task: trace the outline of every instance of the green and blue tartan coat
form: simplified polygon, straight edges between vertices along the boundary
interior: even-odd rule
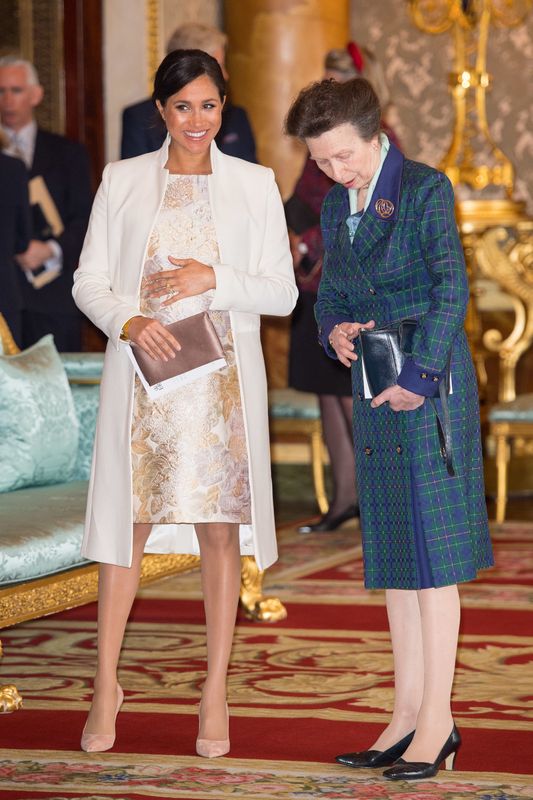
[[[373,410],[364,395],[361,360],[352,363],[354,442],[360,501],[366,587],[413,589],[448,585],[476,578],[477,570],[493,565],[484,493],[477,382],[463,326],[469,292],[463,253],[455,221],[453,188],[445,175],[426,165],[405,159],[392,142],[369,205],[362,217],[351,244],[346,220],[350,214],[348,191],[337,183],[324,200],[321,222],[325,251],[322,279],[315,308],[320,340],[328,355],[336,357],[327,339],[335,324],[346,321],[366,322],[373,319],[379,328],[411,317],[418,320],[411,359],[407,359],[398,379],[400,385],[426,397],[436,396],[451,351],[452,393],[449,397],[455,477],[449,477],[440,451],[435,414],[429,402],[410,412],[393,412],[387,404]]]

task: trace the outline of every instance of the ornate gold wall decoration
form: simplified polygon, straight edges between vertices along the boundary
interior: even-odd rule
[[[151,96],[153,89],[153,80],[160,61],[160,13],[159,0],[146,0],[146,30],[147,62],[148,72],[147,81],[148,95]]]
[[[410,0],[411,13],[416,24],[421,30],[431,34],[438,34],[452,29],[454,41],[454,67],[449,77],[455,107],[455,122],[451,144],[439,167],[446,173],[454,185],[466,184],[476,192],[490,186],[503,187],[508,198],[512,197],[514,186],[514,169],[510,160],[496,144],[490,134],[486,112],[486,95],[493,78],[487,70],[487,45],[491,24],[509,28],[522,24],[531,7],[531,0]]]
[[[64,95],[63,30],[63,0],[2,0],[0,32],[0,55],[18,55],[34,63],[45,91],[43,101],[36,110],[36,119],[44,129],[63,134],[65,121]]]
[[[485,336],[475,297],[480,266],[477,262],[479,235],[496,224],[513,226],[525,218],[525,203],[513,200],[515,173],[511,161],[496,144],[490,132],[486,112],[486,95],[493,78],[487,70],[487,48],[491,24],[510,29],[523,23],[532,6],[532,0],[410,0],[411,17],[420,29],[430,34],[439,34],[451,29],[454,41],[454,64],[449,80],[454,103],[455,119],[451,144],[439,167],[448,175],[458,194],[457,216],[462,236],[469,279],[473,292],[466,319],[466,327],[477,371],[482,402],[487,399],[487,373],[485,361],[487,350],[500,353],[502,367],[499,392],[500,397],[514,393],[514,367],[510,370],[510,360],[501,357],[509,351],[507,344],[492,331]],[[518,321],[521,297],[512,297]]]

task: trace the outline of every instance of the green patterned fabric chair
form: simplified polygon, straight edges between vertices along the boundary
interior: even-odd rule
[[[304,457],[304,463],[311,463],[317,504],[322,514],[328,513],[328,502],[325,490],[324,475],[325,458],[318,396],[288,388],[269,390],[269,408],[272,463],[300,463],[301,458],[294,444],[299,439],[304,439],[310,449]]]
[[[503,522],[505,518],[508,495],[508,466],[513,446],[519,443],[533,442],[533,394],[525,394],[519,396],[514,400],[493,406],[489,412],[490,432],[495,439],[496,445],[497,490],[496,511],[496,522]]]

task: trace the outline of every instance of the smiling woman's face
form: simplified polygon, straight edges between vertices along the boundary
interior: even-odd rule
[[[178,92],[167,99],[164,106],[157,100],[157,105],[175,147],[179,148],[183,155],[197,156],[208,151],[211,143],[220,129],[221,124],[223,103],[220,99],[217,87],[207,75],[202,75],[189,83]]]
[[[336,182],[343,185],[347,188],[360,189],[370,182],[380,163],[380,147],[378,135],[369,142],[364,141],[350,123],[344,123],[316,137],[305,139],[311,157],[322,171]]]

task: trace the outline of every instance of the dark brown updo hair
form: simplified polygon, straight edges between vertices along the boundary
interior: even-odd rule
[[[154,81],[154,90],[152,96],[154,102],[158,99],[163,107],[168,99],[194,80],[204,75],[210,78],[217,88],[222,103],[226,95],[226,84],[221,68],[216,59],[204,51],[196,49],[181,49],[170,52],[163,60],[157,70]]]
[[[285,121],[285,133],[301,139],[314,138],[340,125],[350,123],[364,141],[370,141],[380,133],[381,110],[378,98],[370,83],[364,78],[358,77],[343,83],[328,79],[316,82],[301,90],[290,108]]]

